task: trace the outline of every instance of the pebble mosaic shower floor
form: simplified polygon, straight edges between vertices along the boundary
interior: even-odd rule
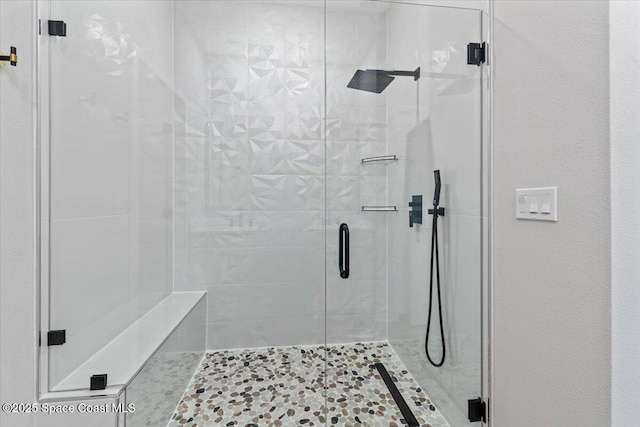
[[[327,356],[327,398],[325,403],[324,390],[325,346],[303,346],[223,351],[207,353],[167,427],[188,426],[192,427],[213,426],[326,426],[389,426],[398,427],[406,424],[383,380],[372,365],[379,362],[384,364],[422,427],[448,427],[447,423],[387,343],[371,343],[331,346]]]

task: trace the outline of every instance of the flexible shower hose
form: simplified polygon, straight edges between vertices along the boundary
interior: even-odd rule
[[[438,207],[434,205],[431,248],[430,276],[429,305],[425,344],[425,350],[427,358],[432,365],[436,367],[441,367],[444,363],[446,355],[446,350],[443,323],[440,282],[439,267],[438,238],[437,220],[438,216]],[[438,305],[439,321],[442,346],[442,356],[440,362],[437,363],[432,360],[428,347],[431,323],[433,300],[433,288],[434,282],[433,278],[434,268],[434,255],[435,257],[435,264],[437,289]]]

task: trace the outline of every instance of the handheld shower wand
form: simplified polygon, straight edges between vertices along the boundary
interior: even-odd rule
[[[439,206],[440,200],[441,184],[440,173],[439,169],[434,171],[435,186],[433,204],[433,209],[429,209],[428,213],[433,215],[432,226],[431,254],[430,267],[430,279],[429,302],[428,319],[425,342],[425,351],[427,358],[432,365],[436,367],[441,367],[444,363],[446,355],[446,349],[443,322],[442,307],[439,267],[438,238],[438,231],[437,224],[438,216],[445,216],[445,208]],[[442,356],[440,362],[435,362],[431,357],[428,347],[431,323],[433,300],[433,288],[434,282],[433,278],[434,268],[434,258],[435,260],[435,266],[437,289],[438,307],[440,331],[442,346]]]
[[[435,186],[433,204],[434,208],[437,208],[439,205],[441,186],[440,170],[437,170],[435,171],[434,172],[434,176]]]

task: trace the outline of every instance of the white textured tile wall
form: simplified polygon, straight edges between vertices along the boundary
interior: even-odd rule
[[[67,344],[50,348],[50,378],[53,386],[117,335],[164,297],[172,288],[172,181],[173,169],[172,118],[173,114],[172,61],[172,9],[170,3],[146,1],[114,2],[89,1],[85,2],[51,1],[51,16],[56,19],[63,17],[67,24],[67,38],[50,38],[51,62],[51,173],[50,177],[51,223],[51,286],[50,329],[67,329]],[[45,216],[43,226],[49,225]]]
[[[386,300],[385,217],[359,214],[362,204],[386,203],[386,181],[379,169],[360,167],[362,156],[384,154],[386,141],[386,116],[384,97],[355,93],[345,87],[358,66],[376,68],[385,60],[386,16],[374,10],[329,10],[327,18],[327,96],[328,134],[325,142],[324,2],[176,1],[175,5],[176,51],[176,290],[209,290],[209,348],[259,347],[269,345],[320,344],[325,342],[325,297],[330,299],[329,317],[336,320],[326,335],[331,342],[381,339],[385,337]],[[351,223],[353,277],[346,282],[339,278],[337,264],[337,229],[342,220]],[[325,223],[329,226],[325,253]],[[325,272],[325,255],[330,262]]]
[[[480,68],[466,64],[466,44],[481,39],[480,11],[396,4],[389,7],[389,59],[395,69],[411,69],[421,66],[422,78],[417,82],[397,79],[388,90],[389,146],[402,158],[390,167],[390,195],[402,208],[402,213],[389,222],[389,340],[405,364],[454,426],[466,422],[467,399],[481,395],[481,300],[482,272],[481,266],[482,194],[482,126]],[[439,232],[443,312],[447,351],[445,365],[440,368],[433,368],[426,359],[424,346],[429,300],[430,253],[432,227],[431,218],[426,212],[433,197],[435,168],[441,171],[442,186],[441,205],[446,208],[446,216],[439,219]],[[422,194],[424,203],[423,224],[409,229],[407,203],[413,194]],[[430,344],[432,358],[439,360],[441,353],[437,306],[434,298]]]
[[[357,69],[382,69],[387,67],[386,37],[387,31],[387,17],[383,10],[365,8],[357,1],[327,2],[327,5],[327,219],[327,264],[326,268],[327,322],[327,344],[386,340],[387,287],[386,226],[387,216],[395,213],[361,212],[362,205],[387,205],[386,165],[361,163],[362,158],[387,154],[386,137],[386,94],[378,95],[346,87]],[[341,223],[348,224],[350,235],[350,275],[347,280],[339,277],[338,256],[338,231]]]
[[[175,3],[176,52],[176,158],[177,241],[176,290],[208,290],[209,296],[208,345],[210,349],[324,343],[324,297],[325,149],[323,120],[324,104],[324,13],[322,0],[288,5],[263,2],[221,1],[209,2],[184,1]]]

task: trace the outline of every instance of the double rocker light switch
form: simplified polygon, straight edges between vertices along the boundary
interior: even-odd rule
[[[520,189],[516,190],[516,218],[521,219],[548,221],[557,221],[557,187],[542,188]]]

